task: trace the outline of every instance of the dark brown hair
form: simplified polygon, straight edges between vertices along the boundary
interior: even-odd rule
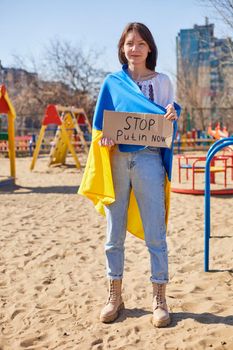
[[[118,46],[118,57],[121,64],[126,64],[127,60],[122,49],[124,45],[126,37],[129,32],[134,30],[137,31],[142,38],[148,44],[151,51],[150,53],[149,51],[146,61],[146,67],[149,69],[154,70],[156,66],[158,53],[157,47],[155,43],[154,39],[149,29],[144,24],[136,22],[132,22],[127,25],[124,30],[119,41]]]

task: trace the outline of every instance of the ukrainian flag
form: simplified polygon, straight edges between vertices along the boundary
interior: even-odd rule
[[[122,112],[151,113],[164,115],[166,112],[165,108],[156,104],[145,97],[138,86],[129,76],[126,71],[126,66],[123,66],[123,69],[119,72],[108,75],[103,83],[96,106],[93,122],[92,142],[89,153],[86,166],[81,184],[78,193],[90,199],[94,204],[97,211],[105,216],[104,206],[112,204],[115,200],[114,184],[112,179],[111,164],[110,160],[111,156],[111,150],[107,147],[100,147],[98,143],[102,136],[103,118],[104,110],[108,110]],[[172,167],[173,147],[173,143],[175,136],[178,123],[174,122],[172,147],[170,149],[166,148],[161,148],[161,154],[166,173],[165,185],[164,189],[165,193],[166,223],[167,223],[170,203],[170,190]],[[127,230],[139,238],[144,239],[144,232],[139,210],[134,193],[131,191],[128,213]],[[136,151],[144,148],[144,146],[131,146],[127,145],[127,152]],[[174,103],[178,115],[180,115],[180,106]],[[126,145],[119,145],[121,151],[126,151]]]

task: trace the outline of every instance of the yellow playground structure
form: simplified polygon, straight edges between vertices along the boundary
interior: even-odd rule
[[[31,164],[30,169],[33,170],[40,150],[46,129],[50,124],[57,126],[56,133],[52,145],[49,156],[49,160],[48,165],[60,165],[65,164],[65,162],[68,151],[72,154],[74,160],[77,168],[80,168],[81,166],[78,158],[73,143],[82,147],[87,154],[88,152],[88,142],[85,137],[85,133],[91,134],[91,126],[89,121],[84,110],[80,108],[69,107],[50,105],[48,105],[46,109],[45,116],[42,122],[42,126],[41,128],[33,155],[32,163]]]
[[[8,179],[0,180],[0,184],[4,184],[8,182],[13,182],[14,184],[16,174],[15,155],[15,137],[14,122],[16,115],[14,108],[10,100],[5,87],[6,86],[2,85],[0,87],[0,115],[5,114],[7,115],[8,127],[8,128],[7,132],[1,132],[0,130],[0,144],[2,140],[3,142],[7,141],[8,143],[8,152],[10,163],[10,176]]]

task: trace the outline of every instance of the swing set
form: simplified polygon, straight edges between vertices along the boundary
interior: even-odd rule
[[[91,126],[89,121],[86,115],[84,110],[72,107],[66,107],[57,105],[48,105],[46,109],[44,119],[43,117],[42,126],[38,138],[31,163],[30,170],[33,170],[44,138],[45,132],[49,125],[57,126],[56,130],[55,135],[50,152],[48,166],[55,165],[61,165],[65,164],[66,157],[69,150],[72,155],[76,166],[79,170],[81,166],[75,150],[74,143],[78,145],[83,147],[85,152],[88,153],[89,149],[88,146],[88,142],[85,137],[85,132],[81,129],[85,128],[86,132],[91,136]],[[73,143],[73,138],[74,132],[76,140]]]

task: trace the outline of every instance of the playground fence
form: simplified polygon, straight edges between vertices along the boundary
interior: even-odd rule
[[[181,153],[187,151],[207,151],[210,147],[215,141],[214,139],[206,138],[188,138],[190,139],[175,140],[174,143],[174,151],[177,153]]]
[[[16,156],[19,157],[32,156],[34,148],[35,148],[35,143],[32,142],[32,137],[30,136],[16,136],[15,139],[15,144]],[[41,147],[41,151],[40,153],[45,155],[50,153],[52,142],[53,144],[53,138],[47,138],[49,139],[45,139]],[[0,143],[0,154],[4,156],[4,157],[8,157],[8,141],[6,140],[1,140]],[[74,141],[72,143],[77,153],[82,151],[82,142],[80,141]],[[87,141],[87,144],[90,145],[90,141]]]

